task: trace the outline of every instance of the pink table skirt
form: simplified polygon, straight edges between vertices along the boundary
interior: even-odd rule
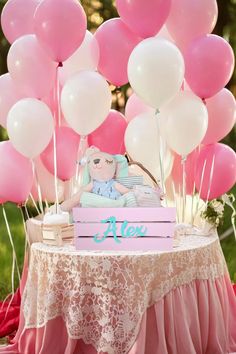
[[[228,275],[214,280],[197,280],[187,285],[181,286],[173,290],[148,309],[143,316],[138,337],[129,352],[129,354],[218,354],[224,354],[236,352],[236,299]],[[46,325],[41,328],[35,329],[25,329],[23,315],[21,314],[20,326],[13,345],[4,348],[0,348],[0,353],[23,354],[93,354],[98,352],[90,345],[84,343],[82,339],[73,339],[68,337],[67,331],[62,318],[58,317],[52,320],[48,321]]]

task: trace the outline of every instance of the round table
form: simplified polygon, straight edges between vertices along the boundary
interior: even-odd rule
[[[31,247],[29,271],[22,301],[22,310],[21,321],[14,345],[6,348],[4,352],[31,354],[37,353],[70,354],[75,353],[144,354],[198,354],[202,353],[219,354],[236,351],[236,302],[230,282],[225,261],[217,235],[205,236],[192,235],[181,238],[177,247],[168,252],[149,251],[145,252],[78,251],[72,246],[59,247],[46,245],[42,243],[34,243]]]

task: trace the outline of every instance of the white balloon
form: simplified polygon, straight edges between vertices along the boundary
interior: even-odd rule
[[[160,127],[162,135],[164,136],[169,147],[180,155],[185,156],[194,150],[201,142],[206,132],[208,124],[208,115],[206,107],[200,98],[196,96],[191,92],[186,91],[177,93],[174,99],[169,102],[162,108],[160,116]]]
[[[112,98],[108,83],[106,81],[101,75],[96,72],[88,71],[81,71],[66,82],[65,86],[63,87],[61,95],[61,105],[64,116],[69,125],[80,135],[87,135],[93,131],[99,126],[100,126],[107,116],[110,110]]]
[[[126,149],[128,153],[132,159],[143,164],[154,176],[158,180],[162,179],[161,171],[162,171],[164,180],[167,178],[171,171],[173,162],[173,157],[171,153],[163,141],[160,149],[160,137],[159,133],[157,117],[153,114],[149,113],[143,113],[134,118],[129,124],[126,130],[125,135],[125,143]],[[160,153],[163,166],[161,168],[160,161]]]
[[[176,93],[180,90],[184,76],[184,60],[180,51],[174,44],[169,41],[162,38],[157,38],[153,37],[144,40],[136,46],[130,56],[128,64],[128,75],[131,86],[137,95],[141,97],[145,103],[157,109],[174,97]]]
[[[18,101],[9,111],[7,121],[7,129],[9,137],[15,149],[28,158],[33,158],[39,155],[46,147],[49,143],[52,137],[54,129],[54,123],[52,114],[48,106],[43,102],[34,98],[26,98]]]
[[[63,86],[67,80],[75,74],[82,70],[89,70],[96,71],[99,60],[99,46],[95,37],[87,30],[83,41],[79,48],[74,52],[72,56],[67,59],[63,64],[60,71],[60,81]]]

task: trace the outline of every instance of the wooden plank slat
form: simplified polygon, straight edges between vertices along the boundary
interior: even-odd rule
[[[75,240],[75,246],[77,250],[99,250],[101,251],[106,250],[110,250],[115,251],[113,250],[138,251],[150,251],[154,250],[161,251],[167,251],[173,249],[173,238],[157,238],[159,237],[148,238],[142,237],[134,239],[128,238],[122,238],[121,243],[116,243],[113,238],[108,238],[104,241],[100,243],[96,243],[93,238],[85,237],[77,237]]]
[[[78,208],[73,208],[73,217],[75,222],[99,222],[112,216],[114,216],[117,221],[122,221],[127,220],[131,222],[135,222],[136,221],[141,223],[146,221],[149,222],[158,221],[171,222],[175,222],[176,218],[176,208],[169,208],[165,207],[155,208],[140,208],[142,207],[136,208]]]

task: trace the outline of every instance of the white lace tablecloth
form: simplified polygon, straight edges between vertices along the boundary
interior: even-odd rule
[[[155,303],[173,289],[199,279],[213,280],[227,273],[227,269],[217,235],[205,236],[194,236],[182,237],[179,245],[170,252],[159,252],[155,251],[143,252],[112,252],[76,251],[73,246],[59,247],[36,243],[31,246],[31,252],[29,272],[23,298],[23,308],[26,328],[38,328],[43,326],[51,319],[62,316],[65,322],[69,337],[74,338],[82,338],[85,343],[91,344],[99,351],[107,352],[111,354],[128,352],[138,334],[141,320],[146,309]]]

